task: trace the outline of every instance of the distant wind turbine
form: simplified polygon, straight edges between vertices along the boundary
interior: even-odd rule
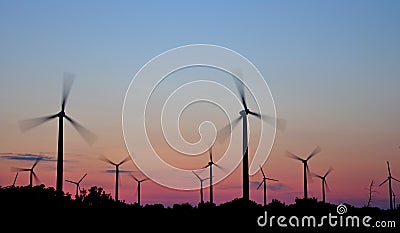
[[[263,177],[263,178],[258,187],[257,186],[257,190],[262,186],[260,185],[264,184],[264,206],[268,205],[267,204],[267,193],[266,180],[277,181],[279,180],[277,180],[272,178],[266,177],[266,176],[261,166],[260,165],[260,169],[262,173]]]
[[[400,182],[399,180],[393,177],[392,177],[390,169],[389,163],[387,160],[388,175],[387,179],[386,179],[378,186],[381,186],[388,181],[389,191],[389,195],[390,209],[393,209],[393,203],[392,196],[393,192],[392,187],[392,179],[398,182]]]
[[[308,161],[318,153],[322,150],[321,149],[318,145],[311,154],[305,159],[303,159],[293,153],[287,152],[287,155],[291,158],[301,161],[303,164],[303,170],[304,188],[304,199],[306,199],[308,198],[307,191],[308,182],[307,184],[307,178],[308,176],[311,180],[310,172],[308,164]]]
[[[38,163],[41,159],[42,158],[38,158],[34,163],[31,168],[13,168],[14,171],[18,171],[17,172],[18,175],[18,172],[28,171],[30,172],[29,185],[30,186],[32,187],[33,183],[33,178],[35,178],[36,183],[39,183],[40,181],[35,172],[34,173],[34,168],[36,167]],[[17,176],[16,176],[14,180],[15,183],[15,181]]]
[[[213,165],[221,169],[224,169],[221,166],[213,162],[212,149],[212,145],[209,149],[209,153],[210,159],[207,165],[204,167],[202,168],[206,168],[209,167],[210,175],[209,177],[210,181],[210,203],[213,203],[213,188],[212,177],[213,179],[212,171],[212,167]]]
[[[128,156],[124,159],[118,163],[115,163],[110,160],[104,156],[100,156],[100,160],[101,160],[115,166],[116,177],[115,184],[115,199],[118,203],[118,193],[119,175],[119,166],[126,162],[130,160],[130,157]]]
[[[76,193],[75,197],[78,198],[78,193],[80,184],[85,177],[86,177],[87,173],[85,173],[80,180],[76,182],[74,181],[69,180],[65,180],[65,181],[76,185]]]
[[[145,178],[140,180],[136,178],[136,177],[131,174],[130,175],[137,183],[137,190],[138,194],[137,198],[137,202],[140,208],[141,204],[141,201],[140,203],[141,197],[141,183],[149,179],[147,178]]]
[[[31,119],[20,121],[20,126],[23,131],[25,131],[35,127],[55,118],[58,118],[58,144],[57,165],[56,190],[58,193],[62,193],[63,179],[63,171],[64,135],[64,118],[68,120],[72,125],[89,144],[91,144],[96,140],[96,136],[76,121],[74,120],[65,113],[65,108],[68,97],[72,86],[73,80],[73,75],[69,73],[64,73],[63,92],[62,96],[61,109],[59,113],[53,115]]]
[[[200,183],[200,203],[204,204],[202,203],[204,203],[203,196],[203,182],[206,180],[211,178],[209,177],[203,179],[197,174],[193,171],[192,171],[195,176],[199,179]]]
[[[14,187],[19,173],[17,171],[13,181],[12,186],[13,187]]]
[[[314,176],[320,178],[322,183],[322,198],[323,198],[322,202],[325,203],[325,186],[328,192],[330,190],[327,181],[326,183],[326,178],[329,173],[334,169],[330,168],[329,168],[327,172],[322,176],[318,175],[313,173]]]

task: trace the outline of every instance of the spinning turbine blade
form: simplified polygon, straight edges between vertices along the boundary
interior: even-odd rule
[[[330,167],[326,173],[325,173],[324,177],[327,177],[328,174],[332,172],[333,168]]]
[[[264,178],[266,177],[264,172],[263,171],[262,167],[260,165],[260,169]]]
[[[219,142],[221,142],[225,141],[228,136],[231,132],[238,124],[241,121],[242,117],[240,116],[227,125],[225,126],[217,132],[217,137]]]
[[[271,178],[265,178],[265,179],[273,181],[279,181],[279,180]]]
[[[235,84],[238,90],[241,100],[241,102],[245,110],[249,109],[247,107],[247,106],[245,98],[244,87],[244,85],[241,80],[237,79],[239,78],[234,77]]]
[[[80,134],[83,138],[88,144],[93,144],[97,138],[93,133],[71,118],[70,117],[66,115],[65,117],[74,127]]]
[[[40,184],[41,182],[41,181],[38,177],[35,172],[32,171],[32,174],[35,180],[36,184]]]
[[[324,183],[327,191],[330,192],[330,189],[328,184],[326,180],[325,179]]]
[[[301,161],[303,161],[303,159],[302,159],[298,156],[290,152],[286,152],[286,155],[291,158],[294,159]]]
[[[192,171],[195,176],[200,180],[202,180],[200,176],[198,175],[193,171]]]
[[[22,131],[26,131],[42,124],[52,119],[57,117],[58,115],[56,114],[54,115],[49,116],[34,118],[20,121],[19,124]]]
[[[391,177],[391,173],[390,168],[388,160],[387,162],[388,172],[390,177]]]
[[[130,160],[130,158],[128,155],[126,158],[119,163],[117,164],[120,165]]]
[[[307,176],[308,180],[312,183],[312,181],[313,183],[312,174],[310,170],[308,165],[306,165],[307,172]]]
[[[87,176],[87,172],[78,182],[79,183]]]
[[[307,161],[313,157],[322,150],[321,149],[319,146],[317,146],[312,153],[308,156],[306,160],[307,160]]]
[[[65,110],[66,101],[67,101],[72,85],[74,79],[74,75],[72,73],[64,72],[63,79],[63,87],[62,104],[62,110]]]
[[[397,178],[392,177],[392,179],[398,182],[400,182],[400,180],[396,179]]]
[[[134,175],[130,174],[130,175],[135,181],[139,182],[139,181]]]
[[[113,166],[117,165],[117,164],[113,162],[103,155],[101,155],[100,154],[99,159],[110,164],[115,165]]]

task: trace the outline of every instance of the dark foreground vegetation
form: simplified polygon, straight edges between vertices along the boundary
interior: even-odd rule
[[[115,232],[119,231],[132,232],[196,232],[203,231],[242,232],[241,228],[248,232],[400,232],[400,209],[390,210],[384,210],[372,207],[365,207],[359,208],[346,204],[347,212],[341,215],[337,213],[337,205],[319,202],[315,199],[296,199],[295,203],[288,205],[275,199],[265,207],[255,202],[237,199],[218,205],[205,203],[194,206],[187,203],[175,204],[170,207],[166,207],[161,204],[147,204],[139,207],[137,203],[129,204],[122,201],[117,202],[100,187],[93,186],[88,190],[83,190],[78,197],[70,194],[57,193],[53,187],[35,186],[0,187],[0,207],[2,227],[18,231],[27,230],[35,232],[63,232],[68,231],[83,232],[108,231]],[[362,220],[366,215],[372,218],[368,222],[371,227],[365,227]],[[261,224],[265,222],[265,213],[268,220],[265,226],[259,226],[257,221],[259,218]],[[359,219],[359,228],[355,219],[348,218],[356,215]],[[386,227],[376,227],[378,221],[381,226],[385,223]],[[282,228],[277,222],[288,225]],[[336,221],[336,226],[331,226],[329,220],[333,225]],[[316,220],[314,227],[312,218]],[[324,222],[319,226],[322,218]]]

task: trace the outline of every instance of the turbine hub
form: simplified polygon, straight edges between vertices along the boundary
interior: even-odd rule
[[[64,110],[60,111],[57,115],[59,117],[65,117],[66,115]]]
[[[239,112],[241,116],[243,116],[247,115],[249,110],[247,108],[246,110],[242,110]]]

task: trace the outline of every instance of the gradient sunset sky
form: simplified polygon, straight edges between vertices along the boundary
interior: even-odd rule
[[[376,185],[372,205],[388,209],[388,185],[378,186],[387,176],[386,160],[390,162],[393,177],[400,179],[400,1],[341,0],[337,1],[141,1],[43,1],[3,1],[0,6],[0,186],[12,185],[15,174],[13,167],[30,167],[37,156],[44,157],[35,170],[42,183],[55,188],[57,140],[57,119],[26,132],[21,132],[18,121],[57,113],[60,109],[63,72],[71,72],[76,75],[67,104],[67,114],[95,133],[98,139],[92,146],[88,145],[69,123],[65,123],[65,148],[64,179],[78,180],[88,172],[80,187],[87,189],[95,185],[102,187],[113,196],[115,175],[112,166],[98,159],[101,154],[118,163],[128,155],[122,131],[122,107],[126,91],[135,73],[152,58],[175,47],[191,44],[214,44],[234,50],[249,59],[263,75],[273,95],[278,116],[287,120],[286,132],[278,132],[270,155],[263,167],[268,176],[280,181],[268,183],[268,202],[275,198],[287,203],[293,203],[295,198],[303,196],[302,163],[285,156],[286,150],[305,158],[318,145],[322,148],[322,152],[309,161],[311,172],[322,174],[330,167],[334,169],[327,179],[330,190],[326,195],[327,201],[337,204],[345,202],[357,206],[365,206],[368,200],[368,186],[373,179]],[[198,190],[182,191],[166,188],[150,181],[141,184],[141,204],[162,203],[167,205],[188,202],[194,204],[199,202]],[[217,204],[242,196],[241,165],[230,176],[214,186],[214,199]],[[143,177],[132,160],[121,166],[119,199],[131,203],[136,202],[136,182],[125,173],[132,170],[139,179]],[[262,204],[262,190],[256,190],[262,176],[258,173],[251,177],[250,198]],[[315,178],[309,185],[309,196],[321,199],[321,181]],[[208,155],[204,154],[189,165],[200,168],[208,162]],[[15,185],[27,185],[29,181],[28,172],[21,172]],[[75,194],[75,185],[64,182],[64,191]],[[394,182],[393,191],[400,196],[400,183]],[[205,188],[204,193],[207,202],[209,189]],[[186,121],[186,129],[191,128],[190,121]]]

